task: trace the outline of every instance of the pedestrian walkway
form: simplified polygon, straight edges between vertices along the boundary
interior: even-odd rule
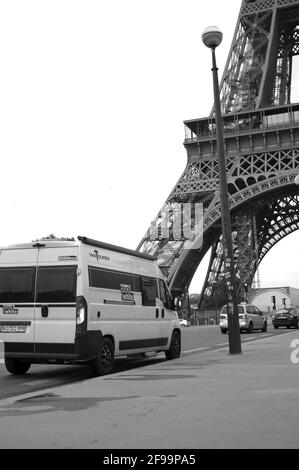
[[[155,449],[256,448],[298,448],[299,422],[299,364],[291,363],[291,352],[293,362],[297,362],[299,355],[294,348],[296,338],[299,350],[299,332],[294,330],[288,334],[278,335],[243,344],[243,355],[227,355],[227,348],[204,352],[200,351],[184,355],[177,361],[165,361],[131,370],[50,389],[0,401],[0,448],[62,448],[135,449]]]

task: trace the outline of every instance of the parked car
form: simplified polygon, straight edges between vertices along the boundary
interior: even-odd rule
[[[181,327],[188,327],[190,326],[190,322],[188,320],[184,319],[179,319],[179,320]]]
[[[267,332],[267,318],[262,311],[257,308],[256,306],[244,303],[238,305],[238,309],[240,330],[242,332],[247,331],[245,332],[250,333],[254,330],[260,330],[263,332]],[[222,308],[220,315],[220,328],[222,333],[226,334],[228,330],[227,307],[225,304]]]
[[[293,327],[297,329],[298,329],[299,325],[299,318],[297,312],[293,307],[289,307],[289,308],[282,309],[277,311],[272,317],[272,323],[275,329],[277,329],[280,327],[284,327],[289,328]]]

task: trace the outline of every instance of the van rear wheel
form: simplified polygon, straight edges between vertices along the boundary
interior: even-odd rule
[[[29,361],[24,361],[16,359],[7,359],[9,358],[5,359],[5,364],[7,371],[14,375],[23,375],[28,371],[31,366],[31,362]]]
[[[111,373],[114,367],[114,348],[113,344],[109,338],[103,338],[99,346],[99,347],[96,359],[93,360],[91,364],[95,376],[99,376],[104,375]]]
[[[169,350],[165,352],[166,359],[169,360],[176,359],[180,357],[181,351],[181,339],[180,335],[178,331],[174,331],[171,339],[170,346]]]

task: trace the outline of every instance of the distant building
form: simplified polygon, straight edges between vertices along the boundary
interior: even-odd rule
[[[290,287],[271,287],[267,288],[251,289],[249,295],[249,302],[256,306],[261,310],[266,312],[270,312],[274,310],[273,298],[274,296],[276,310],[283,308],[285,303],[286,307],[292,306],[299,309],[299,289],[294,288]]]

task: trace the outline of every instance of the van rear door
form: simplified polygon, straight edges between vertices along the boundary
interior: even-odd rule
[[[34,352],[35,321],[34,323],[35,312],[34,299],[35,277],[38,252],[37,248],[22,248],[18,249],[4,249],[0,250],[0,337],[5,342],[5,354],[13,353],[15,355]]]
[[[76,329],[76,294],[78,251],[77,247],[45,247],[39,249],[36,286],[35,325],[35,353],[49,355],[73,354]]]

